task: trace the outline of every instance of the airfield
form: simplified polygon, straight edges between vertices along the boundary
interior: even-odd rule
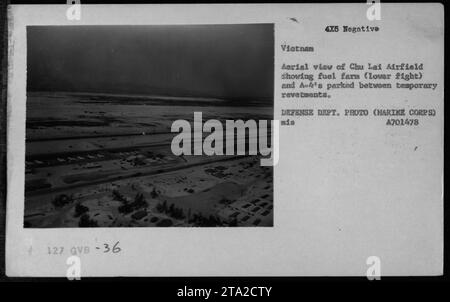
[[[259,156],[175,156],[169,146],[175,134],[170,132],[171,123],[178,119],[192,120],[194,112],[202,112],[204,119],[243,119],[273,119],[273,108],[255,102],[252,106],[243,107],[228,101],[213,99],[92,94],[46,93],[29,93],[27,99],[27,118],[25,168],[25,204],[24,227],[34,228],[90,227],[273,227],[273,168],[261,166]]]

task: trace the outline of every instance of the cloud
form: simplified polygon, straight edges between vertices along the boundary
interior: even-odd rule
[[[58,91],[115,93],[212,97],[236,100],[254,99],[273,100],[273,24],[245,24],[233,25],[113,26],[27,26],[28,74],[27,87],[29,91]]]

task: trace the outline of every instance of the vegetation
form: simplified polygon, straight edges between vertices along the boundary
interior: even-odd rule
[[[98,227],[98,225],[96,221],[92,219],[89,218],[91,217],[87,214],[84,214],[80,217],[79,222],[79,227]]]
[[[224,223],[217,216],[211,215],[210,214],[209,218],[197,213],[192,216],[192,219],[190,219],[189,223],[193,223],[195,226],[202,227],[207,227],[224,226]]]
[[[220,199],[219,202],[220,204],[224,204],[227,205],[232,203],[235,201],[226,198],[224,197]]]
[[[145,217],[146,215],[147,217],[147,212],[146,210],[142,210],[140,211],[139,211],[133,214],[131,217],[136,220],[139,220]]]
[[[174,204],[171,204],[168,208],[166,200],[162,203],[157,204],[156,208],[160,213],[164,213],[176,219],[183,219],[187,217],[184,214],[183,209],[175,207]]]
[[[75,207],[75,212],[74,217],[79,217],[83,214],[89,211],[89,208],[85,206],[84,207],[81,203],[77,203]]]
[[[147,163],[143,158],[137,157],[132,160],[132,164],[135,166],[142,166],[147,164]]]
[[[74,194],[68,195],[64,194],[60,194],[53,199],[52,203],[55,208],[60,208],[68,204],[73,203],[74,200],[73,195]]]
[[[156,190],[154,186],[150,194],[152,198],[155,198],[159,195]]]
[[[137,193],[135,197],[133,202],[129,203],[125,198],[124,204],[118,207],[118,211],[121,213],[127,214],[139,209],[146,208],[148,205],[142,193]]]
[[[113,196],[113,199],[119,201],[124,202],[128,202],[128,201],[118,190],[114,189],[112,192]]]
[[[188,218],[188,222],[200,227],[207,226],[205,227],[223,226],[225,225],[236,226],[237,222],[236,218],[226,224],[218,217],[214,215],[211,215],[207,217],[199,213],[191,214],[191,210],[189,209],[187,217]],[[158,212],[167,214],[169,216],[176,219],[182,219],[187,218],[183,211],[183,209],[175,207],[174,204],[167,205],[167,201],[157,204],[156,209]]]
[[[237,218],[235,217],[233,218],[229,221],[228,226],[233,227],[237,226],[238,224]]]
[[[160,221],[156,224],[156,226],[161,227],[169,227],[173,225],[173,222],[169,219],[164,219]]]

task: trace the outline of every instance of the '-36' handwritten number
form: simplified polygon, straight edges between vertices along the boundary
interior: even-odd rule
[[[111,248],[109,244],[105,243],[104,244],[104,248],[103,252],[106,253],[112,252],[113,253],[118,253],[122,250],[121,249],[119,246],[119,241],[115,243],[112,248]]]

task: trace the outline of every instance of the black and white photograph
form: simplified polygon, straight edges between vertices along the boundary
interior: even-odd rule
[[[171,146],[175,136],[181,134],[193,150],[208,134],[194,127],[194,123],[203,123],[210,120],[224,125],[223,137],[230,139],[234,129],[225,130],[225,120],[273,120],[273,89],[274,31],[273,24],[230,24],[224,25],[110,26],[27,26],[26,165],[24,227],[29,228],[110,227],[273,227],[273,167],[261,166],[259,155],[215,154],[174,154]],[[172,132],[172,124],[178,120],[189,121],[193,134]],[[249,133],[239,140],[235,137],[233,142],[249,145]]]
[[[153,298],[161,280],[173,279],[173,287],[162,295],[166,299],[192,297],[205,301],[219,297],[274,297],[291,289],[294,296],[304,296],[296,280],[356,280],[374,284],[382,280],[415,279],[441,280],[446,271],[444,185],[445,63],[445,9],[441,3],[388,3],[384,1],[363,1],[359,3],[225,3],[91,4],[82,0],[48,5],[4,4],[5,23],[1,86],[2,113],[5,120],[0,125],[0,159],[4,161],[1,196],[5,201],[3,220],[5,277],[12,281],[32,278],[78,281],[152,278],[156,283],[145,291]],[[205,277],[218,282],[201,284]]]

